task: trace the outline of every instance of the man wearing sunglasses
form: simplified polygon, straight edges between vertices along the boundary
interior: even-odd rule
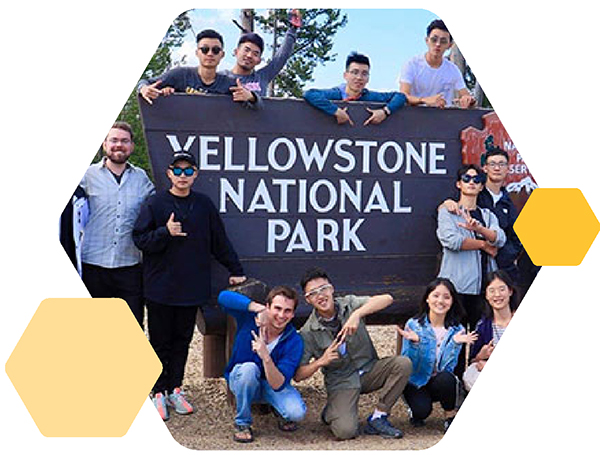
[[[405,105],[407,97],[398,92],[381,92],[371,91],[366,88],[370,75],[370,59],[365,55],[353,52],[346,58],[346,69],[343,76],[346,83],[331,89],[310,89],[304,93],[304,99],[312,106],[335,118],[338,124],[348,123],[354,125],[353,121],[347,111],[347,107],[341,108],[331,101],[367,101],[385,103],[384,107],[377,109],[366,108],[370,115],[364,122],[365,126],[370,124],[377,125]]]
[[[169,190],[157,193],[144,204],[133,230],[133,241],[143,253],[144,293],[148,309],[148,327],[150,342],[162,363],[163,370],[152,390],[153,401],[163,420],[169,420],[169,407],[179,414],[190,414],[194,410],[181,390],[189,346],[192,339],[197,311],[209,300],[211,288],[211,257],[216,258],[230,273],[229,284],[239,284],[245,280],[243,269],[236,253],[227,237],[224,226],[218,212],[209,197],[191,190],[198,172],[195,156],[187,152],[181,151],[175,153],[167,172],[171,185]]]
[[[452,47],[453,40],[444,22],[438,19],[431,22],[427,28],[427,34],[425,41],[428,49],[426,53],[414,57],[406,63],[402,70],[400,80],[400,91],[407,96],[409,104],[414,105],[424,104],[428,106],[441,108],[452,106],[455,101],[462,108],[468,108],[476,102],[467,89],[460,71],[456,65],[444,57],[446,51]]]
[[[467,314],[464,326],[468,323],[472,331],[481,316],[482,304],[480,298],[483,282],[488,273],[497,269],[495,259],[497,252],[506,242],[506,235],[499,225],[497,218],[490,209],[478,207],[477,199],[485,184],[486,176],[477,166],[471,164],[461,167],[457,173],[456,186],[459,192],[458,212],[452,213],[442,205],[438,211],[437,236],[443,250],[441,265],[438,277],[447,278],[455,285]]]
[[[231,95],[234,101],[243,103],[244,107],[255,109],[261,107],[261,100],[258,92],[248,90],[242,86],[241,81],[217,72],[218,66],[224,55],[223,37],[215,30],[207,29],[198,33],[196,55],[199,61],[199,67],[176,67],[157,77],[146,80],[142,79],[138,85],[138,92],[143,99],[150,104],[160,96],[168,96],[174,93],[201,94],[224,94]]]
[[[407,357],[393,356],[379,359],[364,322],[364,318],[389,306],[394,298],[388,294],[365,297],[354,296],[334,297],[334,288],[326,272],[318,267],[306,271],[300,282],[307,303],[313,307],[313,311],[300,331],[304,344],[304,352],[295,376],[296,381],[307,379],[320,369],[324,375],[327,392],[327,403],[321,414],[321,419],[338,439],[344,440],[356,437],[359,431],[358,402],[360,394],[379,390],[379,401],[364,428],[365,433],[400,439],[404,434],[387,420],[388,414],[402,394],[412,370],[412,363]]]
[[[493,138],[486,139],[486,151],[482,157],[483,170],[486,175],[485,187],[479,194],[477,198],[477,206],[491,210],[495,214],[499,224],[506,236],[506,241],[503,247],[499,249],[495,258],[498,268],[507,272],[515,283],[521,283],[521,277],[517,264],[517,260],[523,251],[523,247],[515,232],[513,227],[517,217],[517,210],[506,189],[503,185],[509,172],[509,155],[505,150],[493,145]],[[442,205],[452,213],[459,213],[459,203],[449,198]]]
[[[289,15],[289,27],[284,38],[283,42],[269,63],[255,71],[256,66],[260,64],[264,47],[263,39],[258,34],[251,32],[242,34],[238,42],[238,47],[233,51],[236,58],[236,63],[231,70],[226,70],[224,73],[234,80],[239,78],[242,84],[246,89],[257,92],[262,96],[266,96],[269,83],[275,78],[285,65],[292,53],[296,39],[297,31],[302,25],[302,20],[301,13],[296,9],[292,9]]]

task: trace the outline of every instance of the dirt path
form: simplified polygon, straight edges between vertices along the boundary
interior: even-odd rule
[[[226,384],[224,379],[203,379],[202,362],[202,336],[196,331],[190,351],[184,385],[190,400],[197,410],[194,414],[187,416],[172,415],[166,425],[176,441],[187,448],[208,450],[239,449],[257,450],[282,449],[298,450],[349,449],[361,450],[382,449],[388,450],[421,449],[430,447],[439,441],[443,435],[443,418],[441,409],[436,405],[425,427],[417,429],[412,428],[408,422],[408,416],[404,405],[401,401],[393,408],[390,418],[391,423],[402,429],[405,434],[404,438],[399,440],[384,439],[378,436],[361,435],[358,439],[347,441],[337,441],[331,434],[327,427],[320,422],[320,414],[326,400],[326,395],[321,374],[317,374],[308,380],[296,385],[307,405],[307,416],[295,433],[283,433],[278,430],[275,418],[271,415],[260,415],[253,410],[255,443],[242,445],[232,440],[234,412],[227,402]],[[395,353],[396,339],[394,327],[370,326],[369,330],[381,358]],[[376,403],[376,394],[361,396],[359,407],[359,413],[362,423],[367,418]]]

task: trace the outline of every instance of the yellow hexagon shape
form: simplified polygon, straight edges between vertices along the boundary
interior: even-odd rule
[[[523,244],[533,263],[539,266],[558,266],[579,265],[582,261],[594,240],[600,230],[600,224],[594,214],[581,191],[577,189],[555,188],[539,188],[533,191],[515,223],[514,228],[517,235]]]
[[[5,370],[41,433],[53,437],[120,437],[127,432],[162,369],[160,362],[126,303],[121,299],[46,299],[40,305],[7,362]]]

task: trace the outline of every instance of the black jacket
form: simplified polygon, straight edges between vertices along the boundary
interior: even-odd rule
[[[192,191],[189,196],[183,198],[172,195],[168,190],[151,196],[143,205],[133,230],[133,239],[135,244],[143,253],[144,287],[144,297],[152,302],[170,305],[201,305],[209,299],[211,288],[211,256],[215,257],[234,276],[243,276],[244,272],[237,255],[228,239],[221,219],[215,206],[207,196]],[[166,225],[171,213],[175,214],[174,220],[182,223],[182,230],[187,236],[170,236]]]

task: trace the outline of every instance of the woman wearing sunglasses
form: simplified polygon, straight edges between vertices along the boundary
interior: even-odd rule
[[[474,328],[481,315],[481,302],[480,295],[484,278],[489,272],[497,269],[495,258],[498,248],[502,247],[506,240],[505,234],[499,226],[497,218],[489,209],[479,208],[476,203],[478,194],[483,190],[486,176],[476,165],[466,165],[459,169],[457,175],[456,186],[460,194],[458,203],[459,207],[458,215],[451,213],[443,206],[438,211],[438,219],[437,236],[443,248],[443,253],[440,270],[438,277],[448,278],[455,285],[467,314],[464,321],[470,328]]]

